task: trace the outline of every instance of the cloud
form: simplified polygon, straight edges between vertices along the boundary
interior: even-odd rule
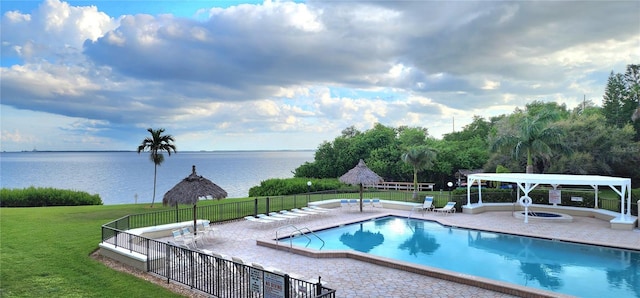
[[[197,140],[214,136],[225,139],[225,149],[316,148],[321,141],[334,139],[347,126],[369,129],[373,124],[425,126],[435,137],[452,130],[452,117],[459,127],[471,121],[473,114],[489,117],[539,99],[578,104],[585,94],[591,99],[600,99],[609,71],[623,72],[626,65],[640,61],[640,3],[631,1],[601,2],[543,2],[321,1],[296,2],[276,1],[202,10],[194,18],[165,14],[108,15],[99,8],[106,2],[96,2],[96,6],[73,6],[57,0],[46,0],[29,13],[10,9],[2,17],[2,60],[19,62],[0,68],[3,106],[68,117],[69,125],[56,126],[60,132],[81,136],[83,144],[128,144],[125,149],[136,145],[149,127],[164,127],[193,150],[220,149],[222,145]],[[12,122],[3,149],[21,139],[23,124]],[[245,138],[264,141],[249,143]]]

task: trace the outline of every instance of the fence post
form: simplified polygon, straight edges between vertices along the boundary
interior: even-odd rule
[[[254,211],[253,215],[256,216],[258,213],[258,198],[255,198],[254,201]]]
[[[291,293],[290,284],[290,278],[288,274],[285,274],[284,277],[284,290],[285,288],[284,294],[284,298],[290,298],[290,291]]]
[[[316,296],[320,296],[322,293],[322,287],[321,280],[321,276],[319,276],[318,279],[318,283],[316,285]]]
[[[266,199],[266,209],[265,213],[268,214],[270,211],[270,199],[268,196]]]

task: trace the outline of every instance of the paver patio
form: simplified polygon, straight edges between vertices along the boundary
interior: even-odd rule
[[[308,279],[322,278],[323,284],[338,291],[336,297],[512,297],[509,295],[480,288],[377,265],[348,258],[312,258],[256,245],[258,239],[267,240],[275,238],[276,225],[261,225],[243,220],[214,225],[217,229],[215,238],[210,240],[208,244],[201,243],[199,247],[231,256],[239,257],[246,262],[256,262],[268,267],[278,268],[285,272],[293,273]],[[603,245],[640,250],[640,230],[636,228],[632,231],[612,230],[608,221],[592,218],[574,216],[573,222],[548,222],[531,220],[527,223],[512,216],[512,212],[488,212],[474,215],[458,213],[446,216],[430,213],[414,215],[415,217],[436,220],[445,225],[548,238],[569,241]],[[386,215],[408,216],[408,211],[380,208],[367,209],[361,213],[357,211],[345,211],[338,208],[326,215],[302,219],[294,224],[300,227],[307,227],[314,230]]]

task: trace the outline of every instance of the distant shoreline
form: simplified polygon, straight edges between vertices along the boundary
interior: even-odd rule
[[[1,151],[1,153],[106,153],[129,152],[138,152],[133,150],[23,150],[21,151]],[[277,150],[200,150],[196,151],[192,150],[184,151],[178,151],[175,153],[204,153],[227,152],[312,152],[317,151],[314,149],[281,149]]]

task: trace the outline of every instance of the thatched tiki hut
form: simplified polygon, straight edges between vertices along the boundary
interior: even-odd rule
[[[374,172],[368,168],[362,159],[360,159],[358,164],[353,168],[339,178],[341,182],[353,185],[359,185],[360,201],[360,213],[363,209],[363,184],[370,185],[376,184],[384,181],[381,177]]]
[[[211,181],[203,177],[196,174],[196,168],[194,164],[192,167],[192,173],[177,184],[164,195],[163,200],[163,205],[176,206],[176,213],[178,209],[178,204],[193,204],[193,209],[194,235],[197,230],[196,223],[197,217],[196,210],[197,212],[196,206],[200,197],[205,197],[210,196],[217,199],[227,198],[227,192]]]

